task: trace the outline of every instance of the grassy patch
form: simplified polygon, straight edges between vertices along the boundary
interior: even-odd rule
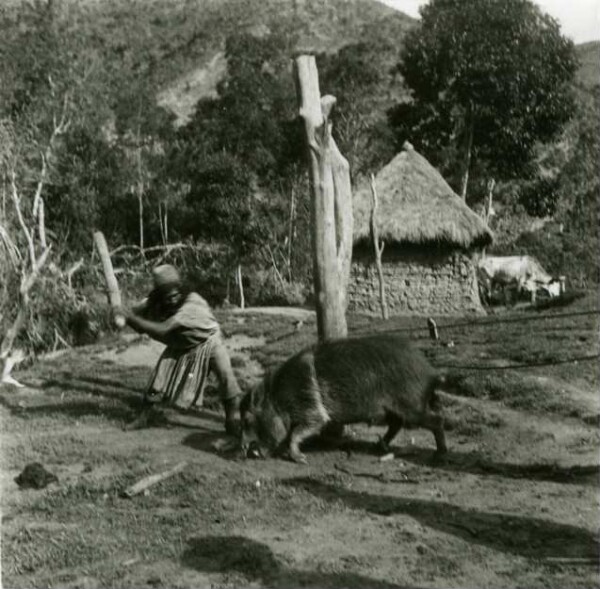
[[[497,401],[510,408],[524,411],[555,414],[568,417],[589,417],[589,410],[579,402],[568,395],[555,386],[550,387],[546,381],[525,376],[514,371],[503,371],[489,374],[452,375],[449,380],[449,392],[467,397]]]
[[[480,435],[488,428],[500,428],[505,425],[505,421],[497,414],[477,408],[471,405],[450,399],[451,398],[445,397],[444,401],[445,429],[462,435],[476,438]]]

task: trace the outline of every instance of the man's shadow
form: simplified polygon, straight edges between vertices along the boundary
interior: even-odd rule
[[[236,573],[244,577],[247,582],[259,582],[266,587],[319,587],[331,589],[341,588],[372,589],[416,589],[390,582],[374,579],[353,573],[334,573],[307,571],[290,568],[280,562],[267,545],[242,536],[205,536],[190,539],[182,558],[183,565],[199,571],[210,573]]]

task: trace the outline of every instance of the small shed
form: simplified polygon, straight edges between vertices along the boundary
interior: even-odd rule
[[[458,315],[484,312],[479,297],[474,255],[492,242],[492,233],[482,219],[454,192],[436,169],[407,142],[400,153],[378,173],[375,180],[378,198],[378,208],[376,222],[380,238],[385,244],[382,261],[389,315]],[[348,293],[349,310],[357,313],[380,314],[379,283],[370,230],[370,218],[373,204],[370,186],[366,183],[355,192],[353,200],[354,220],[353,258]]]

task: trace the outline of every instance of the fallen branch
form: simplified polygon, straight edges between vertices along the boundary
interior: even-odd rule
[[[173,244],[169,244],[153,246],[144,248],[144,253],[148,252],[165,250],[180,249],[188,248],[191,249],[200,249],[195,246],[190,244],[180,243]],[[141,253],[141,249],[139,245],[131,244],[126,244],[115,247],[117,248],[110,251],[110,255],[112,256],[123,251],[131,250],[135,250]]]
[[[148,476],[142,479],[133,485],[125,489],[122,493],[122,497],[131,498],[143,492],[153,486],[179,473],[187,466],[187,462],[181,462],[171,469],[161,473]]]
[[[57,350],[44,354],[37,356],[38,360],[44,361],[48,360],[48,361],[56,359],[63,356],[69,352],[71,348],[64,348]]]
[[[600,561],[598,557],[547,557],[543,560],[548,563],[559,564],[571,564],[575,565],[579,564],[592,565],[597,565]]]

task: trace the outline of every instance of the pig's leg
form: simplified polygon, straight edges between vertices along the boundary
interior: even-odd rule
[[[301,453],[299,447],[302,442],[308,438],[319,433],[327,422],[320,415],[315,417],[304,423],[296,425],[292,430],[289,443],[289,456],[291,460],[298,463],[307,464],[307,460],[305,455]]]
[[[388,429],[384,436],[378,441],[378,449],[383,452],[386,453],[390,451],[390,444],[403,426],[403,421],[402,417],[392,412],[386,412],[386,417],[385,421],[388,427]]]
[[[334,440],[337,440],[344,437],[345,427],[343,423],[331,421],[326,424],[320,436]]]
[[[442,415],[427,412],[424,417],[422,425],[433,432],[435,438],[437,450],[436,451],[436,456],[440,457],[447,453],[447,447],[445,439],[445,435],[443,427],[444,421]]]

